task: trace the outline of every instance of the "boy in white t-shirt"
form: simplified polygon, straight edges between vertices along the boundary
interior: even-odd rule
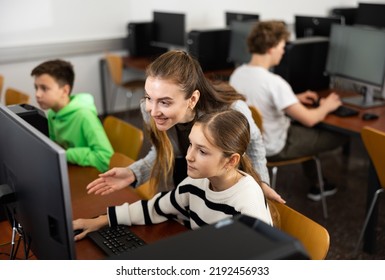
[[[303,93],[295,94],[289,84],[280,76],[269,71],[270,68],[279,64],[284,53],[285,44],[290,35],[282,21],[263,21],[257,23],[252,30],[247,41],[249,50],[252,55],[248,64],[243,64],[234,71],[230,78],[230,84],[239,92],[246,96],[248,104],[257,107],[263,116],[263,124],[264,128],[263,137],[268,161],[277,161],[317,154],[337,148],[345,143],[346,138],[334,132],[318,129],[313,127],[325,118],[327,114],[335,110],[342,104],[339,97],[336,93],[332,93],[328,96],[319,100],[318,108],[310,108],[304,105],[311,105],[319,99],[317,93],[309,90]],[[317,183],[316,168],[314,163],[310,161],[304,164],[304,171],[313,184],[308,194],[308,198],[317,201],[321,199],[319,187]],[[336,192],[336,188],[329,184],[325,184],[325,195],[332,195]],[[298,122],[293,123],[292,119]]]

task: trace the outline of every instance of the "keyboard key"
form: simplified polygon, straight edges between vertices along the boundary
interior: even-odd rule
[[[107,227],[94,232],[89,233],[88,237],[98,246],[109,256],[113,256],[118,255],[122,253],[134,250],[146,244],[145,242],[132,232],[130,231],[129,226],[119,225],[113,228]]]

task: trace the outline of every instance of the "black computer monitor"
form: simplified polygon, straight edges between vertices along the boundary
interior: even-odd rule
[[[295,15],[295,32],[296,38],[308,37],[315,36],[320,36],[329,37],[332,24],[343,24],[343,17],[337,16],[321,17],[315,16]]]
[[[3,133],[0,139],[0,193],[3,194],[0,200],[4,206],[12,225],[19,225],[18,230],[22,235],[27,247],[31,250],[37,259],[75,259],[75,249],[73,237],[71,200],[67,164],[65,150],[52,141],[8,108],[0,104],[0,126]]]
[[[226,28],[222,28],[220,29],[198,30],[191,30],[187,35],[187,50],[192,56],[198,60],[204,72],[213,70],[233,68],[235,66],[230,62],[228,60],[229,47],[230,39],[230,30]]]
[[[339,16],[343,18],[343,21],[345,25],[353,25],[355,21],[357,11],[358,7],[338,7],[331,9],[329,13],[332,16]]]
[[[225,18],[226,26],[230,26],[233,21],[248,21],[252,20],[257,21],[259,20],[259,14],[253,14],[237,12],[225,12]]]
[[[152,45],[160,47],[164,47],[169,49],[176,48],[184,48],[186,39],[185,22],[185,14],[181,13],[171,13],[155,11],[153,13],[153,37],[151,43]]]
[[[356,25],[366,25],[381,28],[385,28],[385,4],[367,3],[359,3],[356,15],[355,22]]]
[[[333,25],[329,43],[329,48],[326,67],[326,71],[331,77],[332,81],[336,81],[339,79],[345,79],[350,81],[361,89],[357,91],[363,93],[365,98],[350,98],[343,99],[344,102],[362,107],[370,107],[383,104],[383,102],[374,100],[375,96],[385,98],[384,89],[385,63],[385,30],[360,26]]]
[[[306,38],[301,38],[288,42],[285,47],[285,52],[279,64],[273,68],[273,72],[284,78],[291,86],[295,93],[300,93],[310,89],[311,90],[321,90],[329,88],[329,77],[324,74],[328,50],[329,42],[328,38],[324,37],[304,37]]]
[[[230,25],[230,40],[229,57],[228,61],[235,63],[235,65],[240,65],[249,61],[251,57],[251,53],[249,51],[247,43],[247,39],[252,29],[256,25],[257,21],[250,20],[252,21],[233,21]]]

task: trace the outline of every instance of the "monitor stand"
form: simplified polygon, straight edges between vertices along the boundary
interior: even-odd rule
[[[372,88],[370,87],[363,87],[362,93],[361,91],[362,96],[350,97],[345,97],[341,99],[343,103],[355,106],[362,108],[370,108],[374,107],[383,106],[385,105],[385,101],[383,100],[375,99],[374,96],[374,92]]]

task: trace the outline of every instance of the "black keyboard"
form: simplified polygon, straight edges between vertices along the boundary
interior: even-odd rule
[[[109,256],[115,256],[125,252],[131,251],[145,245],[146,243],[131,231],[128,226],[120,225],[116,227],[108,227],[89,233],[87,236]]]
[[[340,117],[344,117],[355,116],[359,114],[359,111],[342,105],[339,107],[334,111],[331,113],[333,114]]]

